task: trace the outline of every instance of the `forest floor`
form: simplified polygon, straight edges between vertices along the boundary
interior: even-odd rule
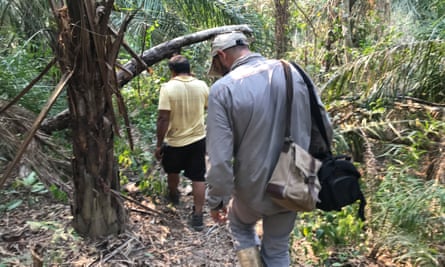
[[[49,193],[40,194],[31,192],[23,186],[14,188],[10,185],[6,185],[0,192],[0,261],[0,266],[188,266],[238,266],[237,260],[232,248],[230,236],[226,225],[218,225],[212,222],[207,209],[205,211],[205,229],[200,232],[194,231],[188,224],[188,219],[192,209],[192,199],[190,186],[181,187],[181,203],[177,206],[172,206],[163,199],[154,200],[138,192],[128,193],[125,204],[129,214],[128,226],[124,233],[96,242],[89,241],[78,236],[70,225],[72,217],[69,205],[54,200]],[[293,240],[292,245],[292,257],[295,261],[292,266],[318,266],[315,264],[307,264],[310,260],[299,248],[299,240]],[[380,263],[376,264],[364,257],[349,260],[346,265],[331,265],[334,266],[392,266]],[[23,201],[16,207],[8,206],[10,210],[6,210],[5,203],[12,203],[18,199]],[[260,227],[257,229],[261,236]]]
[[[61,204],[50,197],[49,193],[43,194],[35,194],[19,188],[14,190],[9,189],[0,191],[0,204],[10,203],[18,199],[24,200],[21,204],[8,211],[0,211],[0,266],[32,266],[40,261],[45,266],[236,266],[236,259],[231,250],[231,242],[226,225],[218,225],[213,223],[205,210],[205,229],[200,232],[194,231],[188,224],[188,219],[192,209],[192,197],[186,186],[182,191],[181,201],[179,205],[173,206],[162,199],[154,201],[148,197],[138,193],[129,196],[125,201],[129,219],[127,228],[122,234],[96,242],[88,241],[78,236],[70,224],[72,217],[69,205]]]

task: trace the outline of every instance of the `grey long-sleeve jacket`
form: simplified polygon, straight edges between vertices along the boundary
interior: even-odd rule
[[[284,209],[274,204],[265,192],[265,188],[276,164],[284,141],[286,102],[286,87],[283,69],[279,60],[267,60],[259,54],[252,53],[235,61],[230,72],[212,85],[210,91],[208,108],[206,145],[210,161],[210,167],[207,177],[209,188],[207,199],[210,208],[215,209],[221,205],[226,206],[232,196],[252,208],[266,215],[284,211]],[[291,134],[294,141],[302,147],[308,150],[311,142],[311,121],[309,95],[306,85],[297,71],[292,67],[294,91],[291,120]],[[329,121],[320,100],[318,99],[327,121]],[[328,133],[332,130],[329,122]]]

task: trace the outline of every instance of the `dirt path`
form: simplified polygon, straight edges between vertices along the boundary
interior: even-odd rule
[[[131,197],[138,202],[124,201],[129,211],[129,218],[128,229],[122,234],[116,237],[111,237],[100,242],[89,242],[76,235],[70,224],[72,218],[69,206],[57,203],[50,198],[48,194],[35,194],[23,189],[15,190],[8,189],[0,191],[0,258],[0,266],[31,266],[33,262],[41,261],[46,266],[236,266],[236,259],[232,250],[232,245],[226,226],[215,225],[208,216],[208,210],[205,210],[205,229],[201,232],[197,232],[188,226],[188,218],[192,208],[192,198],[187,192],[183,192],[180,205],[176,207],[167,204],[162,200],[157,206],[147,197],[139,193]],[[21,205],[11,209],[12,202],[22,200]]]

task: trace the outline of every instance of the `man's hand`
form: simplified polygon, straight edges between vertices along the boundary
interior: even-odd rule
[[[156,133],[157,139],[156,146],[157,144],[156,150],[154,154],[157,160],[159,161],[162,159],[163,149],[163,145],[162,145],[168,129],[170,117],[170,111],[168,110],[159,110],[159,112],[157,122],[157,126]]]
[[[158,146],[160,147],[156,147],[155,153],[154,153],[157,160],[160,161],[162,158],[163,154],[163,150],[162,146]]]
[[[221,224],[225,223],[227,220],[227,209],[225,206],[224,208],[216,210],[211,210],[210,213],[211,216],[214,221]]]

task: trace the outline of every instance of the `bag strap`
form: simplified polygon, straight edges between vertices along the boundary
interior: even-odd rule
[[[314,119],[322,137],[328,149],[329,154],[332,155],[329,142],[327,136],[326,129],[322,118],[317,99],[316,99],[314,86],[313,83],[309,77],[306,73],[297,63],[293,62],[291,62],[291,63],[301,75],[308,88],[310,99],[310,103],[311,113],[314,118]]]
[[[287,95],[286,104],[286,121],[285,138],[283,150],[287,152],[289,148],[292,141],[290,130],[291,115],[293,95],[293,82],[291,69],[288,63],[284,60],[280,60],[283,67],[285,78]],[[311,157],[311,160],[309,168],[309,172],[313,175],[315,175],[315,166],[316,168],[315,159]]]
[[[287,62],[283,60],[280,60],[283,67],[285,78],[287,94],[286,103],[286,118],[285,139],[285,143],[289,144],[292,140],[290,130],[291,113],[291,109],[293,98],[293,87],[292,74],[289,66]]]
[[[365,209],[366,201],[364,196],[361,190],[360,189],[359,195],[360,205],[359,203],[358,215],[362,221],[364,221],[366,220],[365,215]]]

